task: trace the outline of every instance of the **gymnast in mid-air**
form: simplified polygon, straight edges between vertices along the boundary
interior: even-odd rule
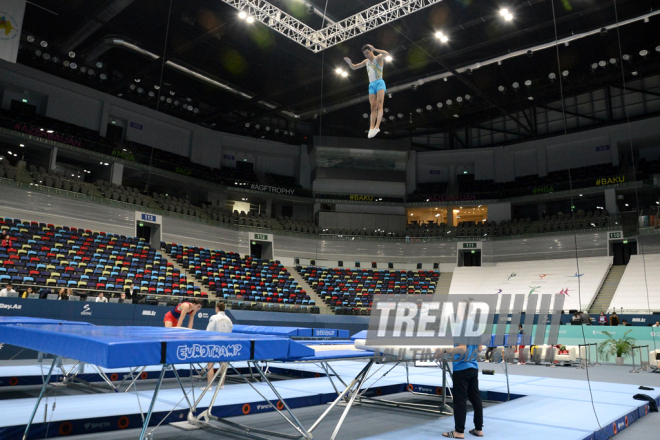
[[[368,138],[373,138],[380,131],[379,127],[383,116],[383,106],[386,90],[386,86],[383,77],[384,58],[390,54],[383,50],[375,49],[372,45],[368,44],[362,47],[362,51],[366,59],[357,64],[353,64],[349,57],[345,57],[344,59],[353,71],[366,66],[369,79],[369,100],[371,107],[370,128],[368,134]]]

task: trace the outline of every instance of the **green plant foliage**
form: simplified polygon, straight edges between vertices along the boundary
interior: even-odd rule
[[[619,339],[612,338],[613,332],[604,331],[602,333],[609,337],[598,345],[598,352],[599,356],[606,361],[610,359],[611,356],[621,357],[625,358],[632,355],[633,346],[635,346],[637,342],[635,338],[627,336],[633,330],[629,330]]]

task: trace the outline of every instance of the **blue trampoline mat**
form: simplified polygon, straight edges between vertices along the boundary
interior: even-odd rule
[[[51,319],[30,317],[12,317],[0,316],[0,326],[11,325],[37,325],[41,324],[64,325],[73,325],[92,326],[92,324],[85,322],[71,321]]]

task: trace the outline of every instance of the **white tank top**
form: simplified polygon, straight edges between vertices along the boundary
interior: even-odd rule
[[[383,78],[383,66],[379,65],[376,59],[373,61],[367,61],[367,71],[370,83],[379,80]]]

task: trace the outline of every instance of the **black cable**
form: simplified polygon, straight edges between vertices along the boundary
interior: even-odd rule
[[[621,68],[622,90],[622,104],[625,112],[628,129],[630,156],[632,160],[632,169],[634,178],[636,179],[637,173],[634,157],[633,143],[632,138],[632,126],[626,97],[627,93],[627,82],[625,76],[625,72],[623,60],[623,56],[619,23],[617,1],[614,0],[614,4],[615,20],[617,24],[617,36],[619,51],[619,57]],[[643,249],[642,240],[637,241],[642,258],[648,313],[651,316],[650,298],[645,256]],[[637,211],[640,211],[639,195],[637,186],[634,187],[635,193]],[[657,350],[656,332],[651,332],[654,346],[654,350]],[[640,365],[642,360],[641,357],[641,348],[640,351]]]
[[[568,130],[563,83],[563,76],[561,73],[561,62],[559,52],[559,42],[555,8],[555,0],[551,0],[555,37],[555,44],[557,59],[557,75],[559,81],[565,140],[568,135]],[[575,226],[575,218],[572,179],[571,170],[570,165],[568,169],[569,181],[569,190],[571,205],[571,220],[573,233],[575,252],[576,270],[577,268],[576,276],[578,284],[578,299],[580,310],[582,310],[581,287],[581,280],[579,268],[579,252],[577,238],[577,230]],[[612,438],[604,430],[600,422],[595,406],[592,388],[591,386],[589,372],[589,363],[585,360],[585,367],[591,404],[594,415],[600,431],[609,439]],[[587,343],[584,324],[580,325],[582,333],[585,351],[585,356],[589,347]],[[578,356],[580,347],[578,345]]]

